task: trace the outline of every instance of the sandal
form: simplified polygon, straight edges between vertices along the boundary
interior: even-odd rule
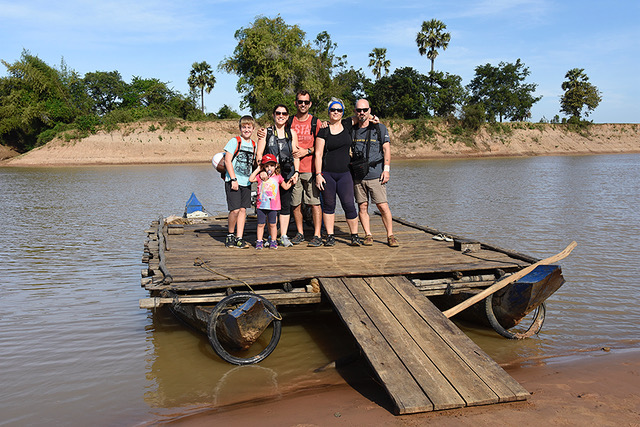
[[[432,237],[433,240],[441,241],[445,240],[445,236],[442,234],[437,234]]]

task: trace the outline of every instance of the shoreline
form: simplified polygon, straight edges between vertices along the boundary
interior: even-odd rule
[[[435,155],[415,156],[394,156],[391,162],[398,161],[420,161],[443,160],[498,159],[522,158],[535,157],[550,157],[611,155],[636,154],[640,154],[640,150],[629,150],[627,151],[577,152],[553,152],[541,154],[537,153],[523,154],[524,153],[510,154],[503,153],[499,154],[486,153],[468,154]],[[97,161],[75,162],[49,162],[17,164],[10,161],[13,159],[4,159],[0,161],[0,167],[21,167],[25,168],[52,167],[70,167],[107,166],[149,166],[172,165],[207,165],[211,162],[200,160],[148,161],[132,161],[108,162]]]
[[[377,425],[381,426],[448,425],[452,424],[477,427],[494,427],[497,418],[506,425],[538,425],[543,424],[640,426],[640,388],[637,384],[640,376],[640,348],[591,351],[587,354],[564,356],[539,360],[533,365],[508,366],[504,369],[532,394],[527,401],[515,402],[398,416],[392,414],[389,398],[379,385],[371,378],[347,378],[340,384],[309,390],[302,390],[279,398],[221,408],[196,408],[177,413],[148,423],[193,426],[232,423],[242,425],[259,424],[269,426]]]
[[[561,125],[524,123],[506,123],[494,128],[486,126],[470,137],[453,134],[451,129],[443,125],[433,124],[421,134],[414,124],[390,121],[388,127],[391,140],[393,160],[422,160],[556,156],[640,153],[640,124],[593,124],[581,131],[571,131]],[[209,163],[214,154],[221,151],[227,142],[237,134],[237,122],[233,120],[174,124],[170,127],[158,122],[142,122],[122,125],[119,130],[107,133],[101,131],[79,140],[57,138],[47,144],[20,155],[8,148],[0,145],[0,166],[43,166],[135,165],[190,164]]]

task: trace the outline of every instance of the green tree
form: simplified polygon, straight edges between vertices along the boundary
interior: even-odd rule
[[[382,75],[382,71],[384,68],[384,76],[388,76],[391,63],[386,58],[387,48],[374,48],[372,52],[368,54],[370,59],[368,67],[372,67],[376,80],[379,80]]]
[[[428,91],[428,82],[426,77],[410,67],[403,67],[395,70],[390,76],[381,78],[367,88],[367,96],[376,115],[383,117],[397,117],[407,119],[412,119],[427,116],[426,103],[426,99]]]
[[[201,110],[203,114],[205,113],[204,104],[204,91],[209,94],[214,87],[216,80],[211,67],[206,61],[201,62],[193,62],[188,80],[188,84],[191,89],[199,89],[201,102]]]
[[[434,116],[445,117],[451,115],[462,105],[466,97],[466,91],[462,84],[462,79],[460,76],[447,73],[437,72],[430,72],[427,77],[428,83],[427,109],[433,112]]]
[[[422,24],[421,31],[417,32],[416,41],[420,55],[427,55],[427,57],[431,62],[431,72],[434,72],[434,63],[435,59],[438,55],[437,49],[441,49],[446,50],[450,41],[450,33],[443,31],[446,30],[446,25],[442,22],[433,18],[432,20],[423,22]]]
[[[126,84],[122,79],[119,71],[105,72],[97,71],[85,74],[84,81],[85,89],[90,97],[93,101],[93,111],[99,115],[103,115],[117,108],[122,102],[125,91]]]
[[[336,76],[348,72],[347,67],[346,55],[336,55],[337,44],[333,42],[329,34],[325,30],[316,36],[313,44],[314,46],[316,65],[311,71],[312,75],[308,80],[310,86],[297,88],[309,91],[316,100],[327,100],[339,93],[343,92],[344,89],[336,79]],[[313,106],[313,112],[322,111],[324,110],[322,103],[316,102]],[[346,98],[341,98],[346,102]]]
[[[80,112],[73,102],[73,98],[63,79],[62,73],[27,51],[23,50],[20,60],[12,64],[2,60],[8,71],[8,76],[0,79],[0,140],[6,144],[14,147],[21,151],[30,149],[37,145],[37,137],[42,132],[53,128],[59,124],[71,124]]]
[[[266,114],[278,103],[293,103],[296,91],[303,88],[314,94],[322,93],[323,84],[321,76],[326,73],[325,66],[318,68],[321,54],[305,38],[305,33],[296,25],[287,25],[280,15],[272,19],[260,15],[250,27],[237,30],[234,37],[239,41],[232,56],[224,59],[219,65],[219,69],[239,76],[237,89],[243,96],[241,107],[249,107],[253,114]],[[326,44],[327,53],[331,52],[334,45]]]
[[[126,87],[123,105],[127,107],[152,107],[161,108],[165,107],[176,94],[173,90],[168,87],[166,83],[154,78],[150,78],[144,79],[138,76],[133,76],[131,83]]]
[[[366,92],[365,88],[370,87],[372,83],[365,75],[362,69],[355,70],[352,66],[348,69],[343,69],[335,75],[332,81],[332,95],[336,96],[344,101],[347,106],[354,106],[357,99],[366,97]],[[326,112],[326,104],[317,103],[319,109],[322,113]]]
[[[530,74],[529,69],[518,59],[515,64],[502,62],[496,67],[489,64],[476,67],[475,76],[467,87],[470,93],[469,104],[482,104],[489,119],[494,121],[497,115],[501,123],[503,119],[524,120],[530,116],[531,107],[542,98],[532,96],[536,89],[537,85],[532,83],[523,83]]]
[[[564,93],[561,97],[561,112],[575,119],[580,120],[583,112],[583,108],[586,108],[584,115],[586,116],[597,107],[602,99],[597,87],[590,83],[588,76],[584,73],[584,69],[575,68],[568,71],[565,76],[567,80],[563,82],[561,87]]]
[[[238,118],[239,119],[241,117],[239,113],[234,110],[229,106],[225,104],[219,110],[216,115],[220,119],[234,119]]]

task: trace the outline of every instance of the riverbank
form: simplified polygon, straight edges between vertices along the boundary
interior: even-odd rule
[[[488,125],[472,136],[464,134],[461,129],[428,122],[410,122],[390,121],[388,125],[392,142],[394,159],[410,158],[417,159],[559,155],[634,153],[640,152],[640,124],[593,124],[579,131],[569,131],[566,125],[558,124],[510,123]],[[237,120],[223,120],[210,122],[145,122],[122,125],[119,130],[108,133],[102,131],[79,140],[64,136],[20,156],[3,146],[0,158],[12,157],[0,162],[4,166],[57,166],[80,165],[201,163],[208,163],[214,153],[221,151],[228,140],[237,134]]]
[[[536,366],[506,368],[508,372],[532,394],[527,401],[400,416],[394,416],[390,411],[391,404],[379,385],[369,378],[350,378],[343,383],[326,389],[303,392],[272,401],[247,404],[221,410],[201,410],[194,413],[178,415],[166,422],[173,425],[200,426],[218,424],[281,426],[321,426],[338,425],[361,426],[416,426],[421,425],[448,426],[454,423],[460,426],[493,427],[499,419],[501,424],[522,426],[559,425],[640,426],[640,350],[615,351],[597,351],[584,356],[542,361]]]

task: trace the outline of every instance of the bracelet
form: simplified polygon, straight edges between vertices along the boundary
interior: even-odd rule
[[[383,170],[383,171],[388,172],[390,172],[390,165],[384,165]]]

